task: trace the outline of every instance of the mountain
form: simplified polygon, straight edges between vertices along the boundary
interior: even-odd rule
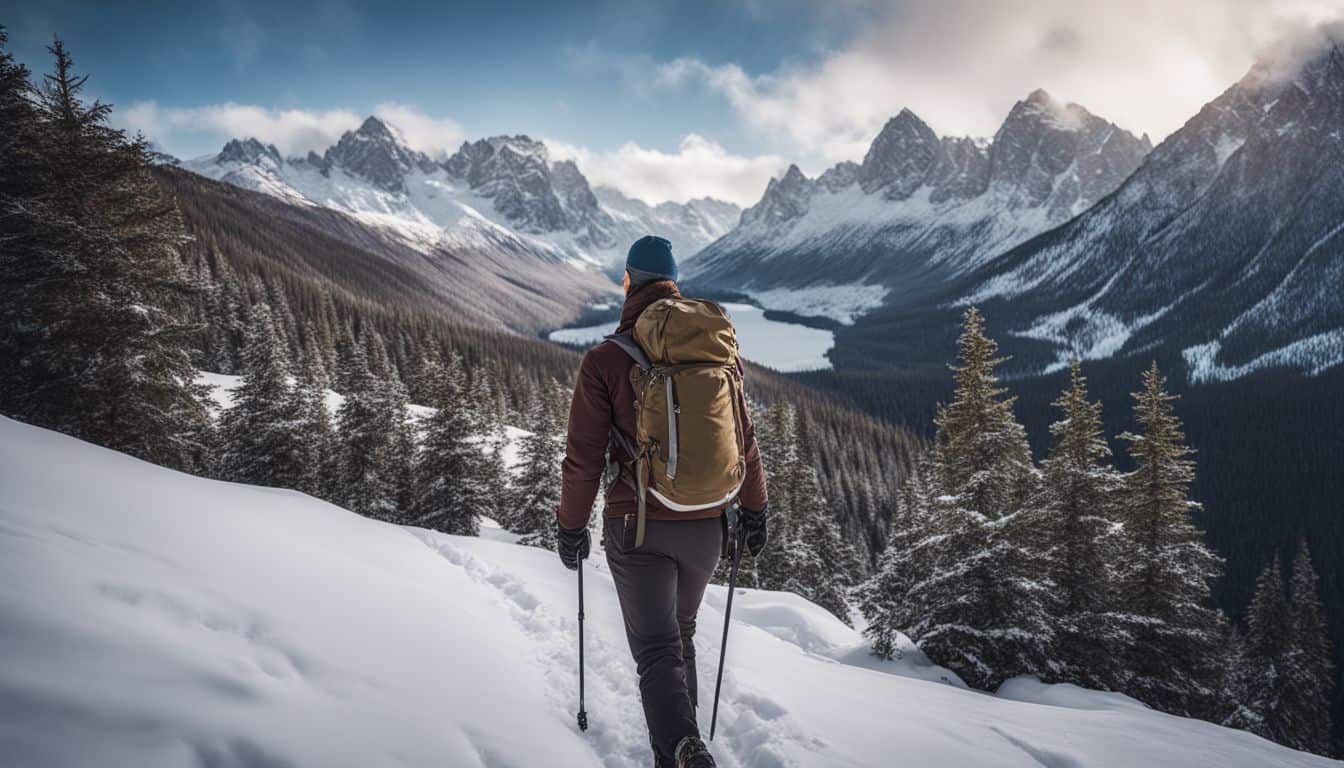
[[[528,335],[566,325],[580,318],[587,303],[611,301],[618,289],[599,270],[542,241],[466,213],[452,230],[440,230],[427,221],[403,218],[404,208],[363,208],[355,212],[343,205],[314,205],[257,162],[235,163],[223,184],[173,167],[159,168],[159,176],[177,200],[188,230],[214,261],[233,260],[235,270],[248,271],[247,264],[263,265],[273,275],[280,274],[314,287],[325,286],[361,301],[373,300],[383,307],[440,316],[458,323]],[[330,178],[329,191],[348,200],[393,203],[406,197],[355,182],[338,166],[332,165],[330,177],[286,163],[286,174],[309,184],[309,192]],[[242,152],[256,147],[246,142],[236,143]],[[262,151],[264,163],[277,155]]]
[[[1289,366],[1311,374],[1344,361],[1344,52],[1331,43],[1294,67],[1281,60],[1263,60],[1157,147],[1117,192],[1066,225],[1018,247],[974,276],[958,303],[980,303],[1016,336],[1036,344],[1030,361],[1039,366],[1061,366],[1069,357],[1096,358],[1137,354],[1158,347],[1181,350],[1194,380],[1232,378],[1266,366]]]
[[[369,520],[295,492],[213,481],[163,469],[62,435],[0,417],[0,627],[0,699],[6,703],[0,734],[9,765],[383,766],[647,766],[647,732],[612,579],[601,565],[585,565],[586,702],[592,725],[586,733],[575,728],[577,621],[574,582],[549,551],[516,545],[497,527],[484,527],[482,537],[457,537]],[[993,695],[967,690],[902,637],[897,662],[878,661],[859,634],[811,603],[789,594],[742,589],[735,595],[732,634],[713,750],[724,765],[880,766],[897,753],[919,766],[1191,766],[1324,768],[1338,763],[1208,723],[1161,714],[1121,695],[1014,678]],[[724,619],[725,589],[711,585],[699,616],[699,690],[709,692]]]
[[[743,210],[735,204],[708,197],[696,198],[683,203],[663,202],[652,206],[639,199],[632,198],[611,187],[600,186],[593,190],[598,201],[613,222],[613,228],[619,232],[618,243],[631,242],[642,234],[661,233],[672,241],[679,259],[683,264],[697,255],[701,249],[729,232],[737,223]]]
[[[424,254],[439,249],[480,253],[500,251],[549,264],[562,264],[596,273],[620,263],[630,242],[647,233],[669,236],[679,253],[687,257],[726,232],[737,215],[737,206],[708,199],[649,206],[609,189],[598,196],[573,160],[552,161],[545,144],[525,135],[495,136],[465,143],[441,163],[410,147],[395,126],[371,116],[320,155],[312,151],[304,158],[284,158],[276,148],[254,139],[232,139],[219,153],[180,164],[195,173],[302,205],[338,210],[385,232]]]
[[[831,306],[825,313],[844,322],[881,304],[913,304],[958,275],[966,274],[1010,248],[1081,213],[1120,185],[1138,166],[1151,147],[1147,137],[1139,138],[1077,105],[1060,103],[1040,89],[1016,103],[991,141],[939,136],[908,108],[889,120],[871,145],[861,163],[843,162],[811,180],[794,165],[768,185],[760,202],[743,212],[739,226],[703,251],[689,271],[697,287],[749,292],[768,307],[805,312],[809,306]]]

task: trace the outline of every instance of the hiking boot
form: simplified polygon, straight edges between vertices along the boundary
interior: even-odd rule
[[[699,737],[689,736],[682,739],[675,750],[676,758],[676,768],[715,768],[715,763],[705,743]]]

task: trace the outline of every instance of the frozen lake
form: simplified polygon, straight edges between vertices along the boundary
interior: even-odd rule
[[[736,329],[742,357],[782,372],[828,369],[832,366],[825,355],[834,345],[833,333],[827,330],[812,328],[797,324],[766,319],[761,308],[746,304],[734,303],[722,303]],[[615,321],[611,323],[553,331],[549,336],[552,341],[578,345],[592,345],[615,330]]]

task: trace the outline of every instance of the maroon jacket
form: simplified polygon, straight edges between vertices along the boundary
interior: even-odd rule
[[[632,445],[636,434],[635,393],[629,374],[635,362],[613,342],[603,341],[585,355],[580,368],[569,415],[566,455],[562,466],[563,480],[561,502],[556,516],[563,528],[574,529],[587,525],[605,468],[605,456],[613,423]],[[758,511],[766,506],[767,494],[763,468],[749,413],[744,401],[741,408],[746,448],[746,474],[738,500],[743,508]],[[681,296],[674,282],[663,280],[644,285],[630,293],[625,301],[617,332],[629,330],[646,307],[660,299]],[[622,516],[637,512],[636,492],[626,482],[614,482],[607,495],[606,512],[608,516]],[[685,520],[717,517],[723,512],[722,507],[692,512],[667,511],[651,494],[646,501],[646,517],[659,520]],[[618,459],[628,466],[634,459],[613,445]]]

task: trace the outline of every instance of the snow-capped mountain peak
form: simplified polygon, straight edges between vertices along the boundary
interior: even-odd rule
[[[888,121],[870,146],[859,169],[858,180],[863,190],[869,194],[882,189],[888,199],[905,199],[924,183],[935,164],[942,159],[941,145],[937,134],[913,112],[907,108]]]
[[[761,200],[744,213],[739,228],[707,248],[688,272],[699,287],[744,291],[778,303],[780,310],[800,305],[788,291],[847,288],[847,294],[865,297],[862,309],[872,309],[874,290],[889,301],[910,299],[980,265],[1017,244],[1080,213],[1120,185],[1134,171],[1151,148],[1147,142],[1074,104],[1061,104],[1043,90],[1036,90],[1014,106],[991,142],[969,137],[941,137],[909,108],[890,118],[872,142],[861,163],[839,163],[812,182],[795,167],[769,183]],[[849,318],[861,309],[856,305],[835,316]]]
[[[797,218],[806,212],[809,199],[813,191],[813,184],[802,172],[796,164],[791,164],[782,176],[770,179],[761,200],[756,205],[743,211],[741,223],[745,225],[756,223],[784,222]]]
[[[384,190],[394,192],[405,191],[405,176],[415,169],[431,173],[436,165],[426,155],[410,148],[399,132],[377,117],[370,115],[357,130],[345,132],[335,146],[328,149],[323,157],[324,166],[340,166],[352,175],[365,179]]]
[[[279,151],[273,144],[264,144],[255,138],[249,138],[245,140],[234,139],[226,143],[214,161],[220,164],[229,163],[248,163],[278,169],[283,161]]]
[[[1264,59],[1160,144],[1116,193],[1059,230],[1016,251],[985,276],[962,299],[966,302],[996,302],[991,310],[1016,327],[1018,336],[1054,345],[1057,358],[1041,365],[1061,366],[1070,358],[1099,358],[1151,350],[1158,345],[1179,345],[1195,379],[1231,378],[1268,365],[1292,365],[1311,373],[1344,362],[1344,307],[1339,288],[1344,261],[1344,59],[1336,42],[1307,55]]]
[[[600,200],[574,160],[553,161],[545,144],[526,135],[499,135],[465,143],[442,163],[409,146],[398,128],[373,115],[322,153],[310,152],[303,158],[283,158],[277,148],[254,139],[231,140],[219,154],[186,162],[183,167],[205,176],[305,205],[338,209],[392,234],[418,250],[431,250],[449,244],[460,248],[462,239],[512,243],[510,249],[547,252],[551,260],[606,266],[618,263],[628,243],[645,234],[658,233],[672,239],[679,253],[688,258],[734,225],[740,209],[718,201],[660,204],[655,208],[619,195]]]

